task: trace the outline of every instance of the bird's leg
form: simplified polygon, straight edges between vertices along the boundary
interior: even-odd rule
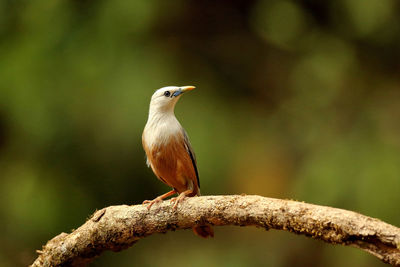
[[[173,207],[174,210],[176,210],[179,203],[180,203],[189,195],[193,193],[193,191],[194,190],[191,189],[187,190],[179,194],[179,196],[177,197],[172,198],[171,201],[173,203],[175,203]]]
[[[150,204],[147,207],[148,210],[150,210],[150,209],[153,204],[162,202],[162,200],[172,195],[173,195],[178,192],[174,189],[160,196],[159,196],[152,200],[146,200],[141,204]]]

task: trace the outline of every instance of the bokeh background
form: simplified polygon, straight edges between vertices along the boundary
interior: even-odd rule
[[[257,194],[271,197],[292,199],[353,210],[400,226],[400,15],[400,3],[394,0],[289,1],[247,0],[195,1],[127,0],[99,1],[90,0],[24,1],[0,0],[0,227],[0,266],[26,266],[34,260],[36,250],[57,234],[79,227],[95,210],[111,205],[137,204],[169,190],[157,180],[146,166],[141,144],[141,133],[147,118],[149,100],[155,89],[168,85],[195,85],[197,89],[182,97],[176,108],[176,115],[188,132],[197,155],[203,194]],[[366,253],[353,248],[336,246],[281,231],[234,227],[219,227],[213,240],[203,240],[194,236],[190,230],[151,236],[120,253],[107,252],[93,262],[94,266],[385,266],[381,262]]]

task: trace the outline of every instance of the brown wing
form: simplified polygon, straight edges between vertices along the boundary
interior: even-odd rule
[[[187,134],[185,130],[182,127],[182,130],[184,138],[184,145],[186,150],[189,155],[194,168],[197,180],[198,189],[199,187],[200,189],[200,184],[198,171],[197,166],[196,157],[193,149],[191,145]]]

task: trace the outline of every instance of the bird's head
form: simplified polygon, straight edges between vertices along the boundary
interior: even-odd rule
[[[150,105],[150,109],[156,111],[160,112],[164,112],[173,111],[176,103],[182,94],[188,91],[195,89],[195,87],[193,86],[180,86],[182,87],[174,86],[167,86],[156,90],[151,99]]]

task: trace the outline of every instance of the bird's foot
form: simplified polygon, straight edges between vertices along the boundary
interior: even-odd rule
[[[153,205],[157,203],[161,203],[163,199],[160,197],[158,197],[153,200],[147,200],[143,201],[143,203],[141,204],[145,205],[143,204],[148,204],[147,207],[147,208],[149,211],[152,206]]]
[[[164,199],[172,195],[177,193],[178,192],[174,189],[170,191],[160,196],[159,196],[153,200],[146,200],[141,204],[148,204],[147,209],[150,210],[151,206],[155,204],[156,203],[161,203],[163,199]]]
[[[176,210],[179,203],[183,202],[183,201],[187,196],[184,192],[182,193],[177,197],[175,197],[171,199],[171,203],[174,203],[173,208],[175,210]]]

